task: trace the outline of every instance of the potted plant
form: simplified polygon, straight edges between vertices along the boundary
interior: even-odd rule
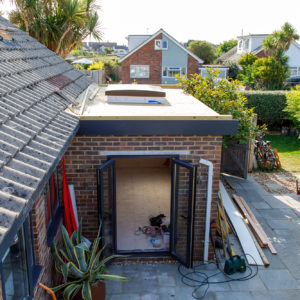
[[[108,274],[107,263],[114,258],[122,256],[120,255],[113,255],[108,257],[102,258],[103,251],[106,246],[99,250],[98,249],[101,239],[100,235],[101,225],[96,238],[90,248],[82,236],[82,228],[80,222],[78,229],[74,232],[70,238],[66,229],[62,224],[61,228],[64,246],[62,249],[58,250],[54,242],[51,247],[52,256],[54,257],[56,270],[63,275],[64,283],[51,289],[55,294],[58,291],[62,290],[63,299],[86,300],[105,300],[105,280],[125,281],[129,279],[121,276]]]

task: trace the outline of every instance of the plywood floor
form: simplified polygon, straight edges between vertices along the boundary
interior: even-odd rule
[[[127,163],[122,162],[120,167],[117,161],[116,178],[116,190],[117,224],[117,250],[130,251],[134,250],[147,251],[161,249],[168,250],[169,245],[162,242],[161,247],[155,248],[152,245],[149,237],[144,234],[136,235],[135,233],[138,228],[149,225],[149,215],[156,216],[162,213],[167,216],[167,221],[169,224],[170,216],[171,182],[171,171],[169,166],[159,166],[154,164],[154,167],[148,166],[152,163],[148,159],[148,165],[145,167],[140,163],[133,167],[123,166]]]

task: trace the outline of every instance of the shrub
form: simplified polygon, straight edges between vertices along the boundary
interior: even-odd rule
[[[254,65],[253,75],[256,83],[256,87],[260,89],[271,90],[279,90],[283,88],[285,84],[285,80],[287,79],[288,75],[288,70],[285,65],[278,61],[272,57],[262,58],[256,60],[253,65]]]
[[[258,115],[258,124],[267,124],[271,128],[281,127],[285,123],[288,118],[287,113],[283,110],[286,106],[286,98],[287,92],[283,91],[245,91],[244,96],[248,99],[247,108],[253,108],[255,113]]]
[[[296,86],[296,88],[290,92],[288,92],[286,96],[287,100],[286,102],[287,104],[286,108],[283,110],[288,113],[288,118],[293,122],[293,126],[298,130],[300,130],[300,86]]]
[[[96,70],[103,69],[104,67],[104,63],[100,61],[101,62],[95,62],[86,69],[88,70]]]
[[[75,64],[73,65],[76,69],[80,70],[84,70],[84,66],[80,64]]]
[[[250,138],[254,138],[256,135],[260,134],[260,130],[264,130],[264,127],[260,128],[258,126],[254,126],[252,121],[254,117],[253,109],[247,108],[247,100],[243,93],[239,91],[240,85],[241,85],[239,81],[230,81],[218,78],[220,71],[210,69],[207,69],[209,77],[204,77],[199,74],[194,74],[190,79],[184,76],[179,79],[184,90],[220,114],[231,115],[239,121],[238,128],[238,135],[226,136],[224,139],[225,143],[231,139],[237,140],[240,143],[246,143]]]

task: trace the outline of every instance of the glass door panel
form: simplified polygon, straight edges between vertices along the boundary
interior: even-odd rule
[[[189,268],[192,266],[193,236],[193,229],[194,207],[195,194],[196,172],[196,167],[191,164],[175,159],[173,159],[172,166],[172,190],[171,213],[171,254],[175,257],[184,265]]]

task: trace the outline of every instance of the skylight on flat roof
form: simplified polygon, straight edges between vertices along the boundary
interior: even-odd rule
[[[106,88],[105,94],[107,97],[107,103],[120,103],[125,104],[123,103],[134,104],[166,104],[166,100],[165,98],[166,94],[164,90],[160,87],[156,86],[145,85],[131,84],[120,84],[116,85],[111,85]]]
[[[166,95],[165,91],[160,87],[158,86],[145,85],[133,84],[119,84],[115,85],[111,85],[106,88],[105,95],[108,96],[126,96],[145,97],[165,97]]]

